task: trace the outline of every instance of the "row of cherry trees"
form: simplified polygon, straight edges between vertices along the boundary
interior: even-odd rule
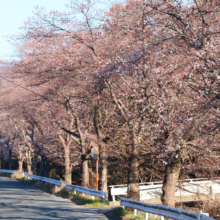
[[[130,0],[112,5],[109,11],[99,10],[92,0],[87,0],[81,4],[71,1],[66,12],[48,12],[37,6],[34,17],[25,22],[21,34],[12,38],[19,42],[16,47],[21,60],[12,63],[10,67],[11,74],[19,83],[26,81],[26,87],[32,91],[32,95],[24,96],[7,108],[9,116],[5,119],[2,134],[13,135],[19,160],[23,160],[21,149],[25,148],[27,168],[30,173],[36,168],[37,157],[41,156],[41,162],[46,157],[65,166],[65,181],[70,184],[72,170],[80,164],[82,176],[82,186],[89,187],[89,180],[92,173],[89,169],[87,155],[90,146],[96,144],[100,146],[101,173],[101,190],[107,191],[108,168],[115,165],[119,173],[122,166],[127,172],[128,198],[139,200],[139,183],[141,179],[148,180],[153,176],[157,179],[164,178],[162,199],[164,205],[175,206],[174,191],[180,174],[185,177],[196,170],[201,173],[207,172],[210,178],[218,169],[219,132],[220,122],[220,57],[219,36],[220,4],[218,0],[193,0],[188,2],[179,0]],[[202,163],[204,170],[198,171]]]

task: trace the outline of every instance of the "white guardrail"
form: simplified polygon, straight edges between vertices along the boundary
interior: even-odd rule
[[[30,178],[36,181],[41,181],[46,183],[52,184],[56,186],[61,186],[62,184],[63,188],[65,188],[69,190],[73,190],[75,195],[77,191],[83,193],[83,197],[85,193],[86,194],[93,196],[93,200],[95,196],[96,197],[99,197],[103,199],[103,203],[105,204],[106,200],[106,192],[98,190],[95,190],[79,186],[68,184],[66,184],[61,181],[53,179],[40,176],[28,174],[28,173],[16,171],[14,170],[8,170],[0,169],[0,173],[12,173],[10,174],[16,173],[23,176],[24,177]]]
[[[186,180],[182,183],[178,183],[176,187],[175,194],[175,196],[181,196],[194,195],[199,193],[206,194],[212,194],[212,198],[214,201],[215,197],[215,193],[220,193],[220,180],[213,180],[215,181],[200,179],[188,179],[190,180]],[[139,186],[140,192],[140,201],[144,200],[161,197],[162,191],[162,182],[154,182],[150,183],[142,183],[148,185],[141,185]],[[113,201],[115,201],[115,196],[118,195],[127,195],[127,189],[126,185],[111,185],[113,186],[109,186],[111,194]]]
[[[179,209],[161,205],[155,204],[145,203],[128,199],[122,198],[120,198],[120,204],[124,207],[129,207],[134,209],[134,213],[136,216],[138,210],[142,211],[146,213],[146,220],[148,220],[148,213],[156,214],[161,216],[161,220],[163,220],[165,216],[166,217],[178,220],[214,220],[214,219],[201,213],[198,214],[196,213],[185,210]]]

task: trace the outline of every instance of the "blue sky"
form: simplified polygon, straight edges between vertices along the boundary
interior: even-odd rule
[[[19,27],[21,27],[24,21],[28,19],[28,17],[29,17],[33,16],[34,6],[38,5],[40,6],[44,6],[48,11],[52,10],[56,10],[63,11],[68,9],[64,6],[69,3],[70,3],[70,0],[0,0],[0,60],[9,60],[13,59],[14,55],[13,51],[13,47],[9,42],[8,43],[6,38],[3,37],[6,35],[13,35],[19,33]]]

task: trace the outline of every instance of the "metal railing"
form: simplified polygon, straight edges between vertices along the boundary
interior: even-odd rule
[[[41,181],[46,183],[52,184],[56,186],[61,186],[66,189],[71,190],[73,190],[75,194],[76,191],[79,192],[83,193],[83,195],[86,194],[93,196],[93,200],[95,196],[103,199],[103,203],[105,204],[106,200],[106,192],[98,190],[95,190],[79,186],[68,184],[66,184],[61,181],[53,179],[40,176],[29,174],[25,172],[21,172],[13,170],[10,170],[0,169],[0,173],[12,173],[10,174],[16,173],[25,177],[32,179],[36,181]]]
[[[98,190],[95,190],[79,186],[68,184],[66,184],[65,187],[67,189],[73,190],[75,195],[77,193],[75,192],[80,192],[84,194],[92,195],[93,197],[94,200],[94,197],[99,197],[103,199],[103,203],[105,204],[106,200],[106,192]]]
[[[136,216],[138,210],[145,212],[146,220],[148,220],[148,213],[156,214],[161,216],[161,220],[163,220],[165,216],[166,217],[178,220],[214,220],[214,219],[201,213],[198,214],[196,213],[185,210],[179,209],[161,205],[155,204],[145,203],[128,199],[122,198],[120,198],[120,204],[124,207],[129,207],[134,209],[134,213]]]
[[[175,196],[184,196],[201,193],[204,194],[212,194],[212,199],[215,199],[215,193],[220,193],[220,180],[218,179],[217,179],[213,181],[205,179],[186,179],[188,180],[184,180],[181,184],[179,182],[176,187]],[[162,192],[162,186],[161,182],[153,182],[149,183],[148,181],[147,185],[143,185],[143,183],[139,186],[140,192],[140,200],[145,200],[154,198],[158,198],[161,196]],[[115,196],[119,195],[119,196],[123,195],[127,195],[127,186],[125,185],[112,185],[108,187],[110,187],[110,191],[112,198],[113,201],[115,201]]]

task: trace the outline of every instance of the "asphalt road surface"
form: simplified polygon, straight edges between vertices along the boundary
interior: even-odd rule
[[[107,211],[106,209],[85,207],[86,206],[75,205],[68,201],[58,197],[56,197],[41,190],[27,184],[13,180],[7,177],[2,177],[1,175],[0,180],[0,219],[14,219],[18,220],[23,219],[52,219],[75,220],[104,220],[111,219],[102,214]]]

